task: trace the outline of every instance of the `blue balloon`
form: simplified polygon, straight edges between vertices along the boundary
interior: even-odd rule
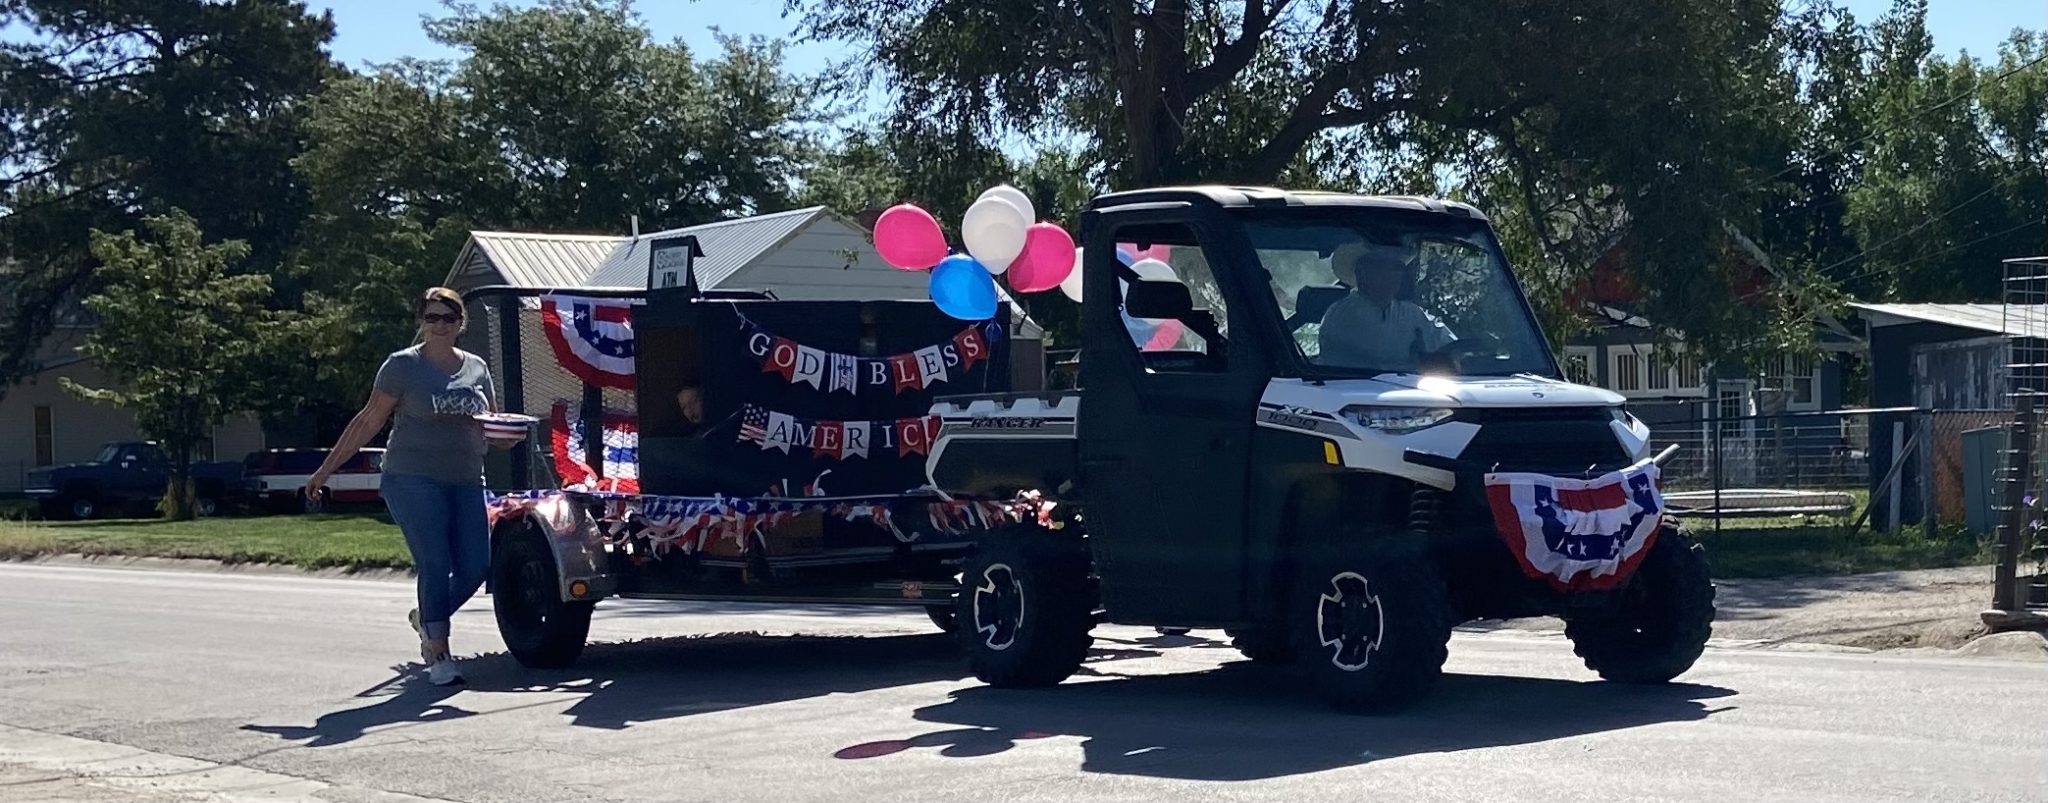
[[[932,271],[929,283],[929,295],[943,312],[957,319],[972,321],[988,320],[995,316],[997,308],[997,293],[993,277],[982,264],[970,256],[958,253],[940,262]]]

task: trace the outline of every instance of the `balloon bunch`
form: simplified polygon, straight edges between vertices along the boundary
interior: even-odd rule
[[[1056,223],[1034,222],[1035,210],[1027,196],[1013,186],[1003,185],[984,191],[963,215],[960,230],[966,254],[951,253],[936,219],[922,208],[904,203],[884,211],[876,223],[873,240],[884,261],[902,270],[930,270],[929,295],[942,311],[957,319],[978,321],[995,317],[997,297],[994,275],[1006,275],[1010,289],[1019,292],[1042,292],[1059,286],[1078,301],[1079,293],[1078,251],[1071,236]]]

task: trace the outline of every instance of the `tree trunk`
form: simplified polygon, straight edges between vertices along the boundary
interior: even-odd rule
[[[170,455],[169,478],[164,499],[159,507],[165,518],[174,521],[188,521],[195,518],[196,501],[191,479],[191,447],[189,443],[173,444]]]

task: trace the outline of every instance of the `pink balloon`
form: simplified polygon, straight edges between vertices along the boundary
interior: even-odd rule
[[[1071,236],[1056,224],[1041,222],[1028,227],[1025,247],[1008,271],[1008,282],[1017,292],[1042,292],[1059,286],[1073,270],[1075,246]]]
[[[1167,320],[1162,322],[1155,328],[1152,336],[1141,350],[1148,351],[1162,351],[1173,350],[1178,344],[1185,326],[1178,320]]]
[[[1132,261],[1141,261],[1147,259],[1152,259],[1164,262],[1169,261],[1171,246],[1163,244],[1158,244],[1143,250],[1137,249],[1134,243],[1119,243],[1118,247],[1120,251],[1131,256]]]
[[[883,260],[897,268],[907,270],[928,270],[948,256],[948,249],[939,225],[932,215],[915,205],[901,204],[884,211],[877,220],[874,232],[875,245]]]

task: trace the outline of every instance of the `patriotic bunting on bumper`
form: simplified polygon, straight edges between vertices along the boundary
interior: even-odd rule
[[[1626,579],[1646,556],[1657,535],[1664,508],[1658,486],[1659,466],[1648,460],[1588,481],[1533,473],[1490,473],[1485,476],[1486,497],[1500,535],[1529,577],[1543,579],[1555,588],[1566,592],[1612,589]]]
[[[634,544],[633,554],[655,558],[670,551],[693,555],[720,541],[734,544],[741,555],[764,543],[769,531],[802,515],[819,513],[847,522],[865,522],[891,533],[899,543],[917,542],[924,529],[951,536],[1029,520],[1048,524],[1053,505],[1035,494],[1021,495],[1013,501],[942,499],[924,495],[794,498],[683,497],[578,492],[579,496],[601,500],[604,511],[598,523],[612,544]],[[539,490],[487,496],[487,514],[493,528],[499,519],[531,515],[538,511],[560,509],[572,495],[565,491]],[[923,512],[928,526],[903,526],[902,516]]]

